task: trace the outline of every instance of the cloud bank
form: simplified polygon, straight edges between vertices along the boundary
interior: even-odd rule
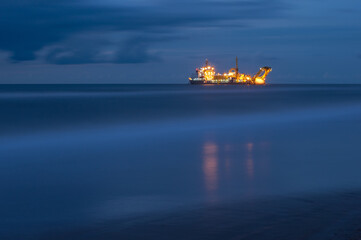
[[[230,22],[244,22],[255,19],[269,19],[279,16],[280,12],[284,6],[280,0],[247,0],[241,1],[191,0],[184,0],[164,1],[160,0],[138,1],[105,1],[65,0],[61,1],[49,0],[0,0],[0,50],[10,53],[10,61],[14,62],[29,61],[40,59],[48,63],[61,64],[107,63],[140,63],[160,60],[160,54],[152,51],[152,46],[167,41],[172,41],[178,39],[177,32],[187,29],[196,27],[202,29],[225,26]]]

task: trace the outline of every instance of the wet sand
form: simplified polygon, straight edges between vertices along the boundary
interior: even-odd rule
[[[56,240],[75,239],[79,240],[106,239],[159,239],[251,239],[255,240],[308,239],[327,240],[331,239],[344,240],[361,239],[361,192],[349,192],[349,193],[333,194],[317,196],[313,195],[278,198],[267,200],[256,200],[244,202],[235,202],[216,204],[190,210],[180,210],[176,212],[150,215],[117,221],[100,222],[95,225],[91,226],[65,230],[55,230],[41,235],[38,239],[52,239]]]

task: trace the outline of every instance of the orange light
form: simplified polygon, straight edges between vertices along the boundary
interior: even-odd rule
[[[255,80],[255,84],[260,85],[266,84],[265,83],[265,81],[261,78],[256,78]]]

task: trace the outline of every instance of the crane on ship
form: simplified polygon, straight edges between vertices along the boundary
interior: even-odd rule
[[[270,67],[265,66],[265,67],[260,68],[260,70],[254,75],[252,79],[252,83],[257,85],[264,84],[265,84],[265,80],[267,76],[272,70],[272,68]]]
[[[238,61],[238,57],[236,57],[236,66],[235,68],[231,68],[229,71],[229,75],[234,76],[237,80],[239,76]]]
[[[242,82],[255,85],[261,85],[265,84],[265,81],[267,76],[272,70],[272,68],[270,67],[262,67],[253,77],[250,75],[243,74],[239,74],[238,63],[238,57],[236,57],[236,66],[235,68],[231,68],[228,75],[233,77],[234,78],[236,83]]]

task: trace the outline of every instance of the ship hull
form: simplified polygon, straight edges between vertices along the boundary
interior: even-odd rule
[[[203,81],[194,81],[190,80],[189,83],[193,85],[201,85],[208,84]]]
[[[209,81],[193,80],[189,80],[189,83],[193,85],[249,85],[253,83],[241,82],[233,82],[232,80],[226,81]]]

